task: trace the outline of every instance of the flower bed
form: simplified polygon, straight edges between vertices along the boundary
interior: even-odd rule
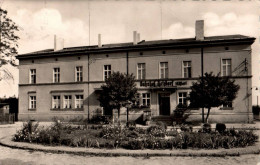
[[[102,126],[96,127],[74,127],[69,124],[64,124],[57,122],[49,127],[40,127],[38,123],[33,124],[29,122],[28,123],[24,123],[23,128],[16,133],[13,138],[14,141],[36,143],[47,145],[62,145],[74,147],[83,147],[106,148],[113,149],[111,148],[140,149],[172,149],[176,148],[181,149],[193,148],[200,149],[210,149],[225,148],[244,147],[254,145],[258,137],[253,131],[229,129],[220,133],[214,131],[204,132],[202,128],[202,132],[192,132],[192,129],[182,129],[182,131],[172,130],[168,130],[164,127],[162,125],[152,126],[146,129],[133,127],[127,128],[120,125],[110,125],[103,127]]]

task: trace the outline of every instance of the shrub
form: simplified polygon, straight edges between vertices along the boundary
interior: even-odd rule
[[[151,136],[160,137],[165,137],[166,134],[166,130],[160,126],[156,125],[157,126],[151,126],[147,129],[147,133]]]
[[[211,125],[208,123],[204,123],[203,126],[202,131],[205,133],[210,133],[211,131]]]
[[[216,131],[220,133],[223,133],[226,129],[226,125],[222,123],[217,123],[216,126]]]
[[[162,129],[163,129],[167,130],[167,126],[166,123],[165,123],[161,121],[157,121],[156,124],[156,125]]]

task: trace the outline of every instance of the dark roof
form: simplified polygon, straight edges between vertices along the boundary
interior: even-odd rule
[[[87,46],[75,47],[70,47],[64,48],[61,50],[54,51],[54,49],[49,49],[33,52],[31,53],[21,54],[17,56],[18,59],[21,58],[29,56],[35,56],[52,54],[52,55],[57,54],[65,54],[73,52],[84,52],[88,51],[89,52],[106,51],[110,50],[111,51],[120,49],[129,49],[129,50],[146,48],[167,46],[172,46],[176,45],[177,46],[182,46],[197,45],[216,43],[227,42],[235,42],[250,41],[252,45],[253,41],[254,42],[255,38],[242,35],[226,35],[224,36],[216,36],[206,37],[201,41],[194,38],[175,39],[163,40],[146,41],[144,40],[140,41],[137,45],[133,45],[133,42],[124,43],[106,44],[99,48],[98,45]]]

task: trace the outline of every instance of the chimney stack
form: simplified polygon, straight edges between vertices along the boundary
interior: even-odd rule
[[[133,45],[136,45],[137,43],[137,31],[134,31],[133,34]]]
[[[98,34],[98,47],[101,48],[102,47],[101,40],[101,34]]]
[[[198,41],[204,40],[204,20],[198,20],[196,21],[195,34],[196,40],[200,40]]]
[[[137,43],[140,42],[140,33],[137,33]]]
[[[54,35],[54,51],[56,51],[56,35]]]
[[[62,38],[58,38],[55,34],[54,36],[54,51],[62,50],[64,47],[64,39]]]

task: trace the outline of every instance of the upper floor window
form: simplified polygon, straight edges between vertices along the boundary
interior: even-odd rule
[[[29,96],[29,109],[36,109],[36,96]]]
[[[83,95],[75,95],[75,108],[83,108]]]
[[[55,109],[60,109],[60,96],[58,95],[54,95],[56,96],[52,96],[52,108]]]
[[[138,79],[145,79],[145,70],[146,72],[145,67],[145,63],[138,63],[137,68],[137,73]]]
[[[103,77],[105,81],[111,74],[111,65],[104,65],[104,72]]]
[[[231,76],[231,59],[222,59],[222,76]]]
[[[186,78],[191,78],[191,61],[183,61],[183,77]]]
[[[80,82],[83,81],[83,67],[81,66],[77,66],[75,72],[76,72],[75,76],[76,74],[75,80],[76,82]]]
[[[36,82],[36,69],[30,69],[30,82],[31,84],[35,84]]]
[[[179,92],[178,95],[178,104],[184,105],[188,105],[187,98],[187,92]]]
[[[63,103],[64,103],[63,107],[66,109],[71,109],[72,107],[72,96],[70,95],[64,95],[64,99]]]
[[[60,68],[54,68],[53,71],[53,82],[56,83],[60,82]]]
[[[168,62],[160,62],[160,77],[161,79],[166,78],[168,78]]]
[[[150,93],[142,93],[142,105],[146,106],[150,106],[150,102],[151,96],[150,98]]]

